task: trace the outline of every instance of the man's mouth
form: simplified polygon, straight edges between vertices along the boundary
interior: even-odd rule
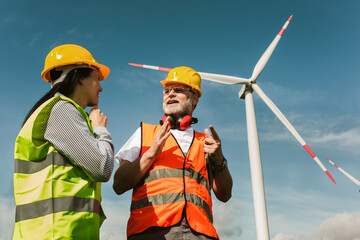
[[[179,102],[176,100],[170,100],[166,103],[169,105],[174,104]]]

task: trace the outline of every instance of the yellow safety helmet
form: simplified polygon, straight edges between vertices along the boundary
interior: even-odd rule
[[[165,87],[169,85],[169,84],[178,83],[185,85],[189,87],[190,87],[198,92],[200,97],[201,97],[202,93],[201,88],[201,78],[199,74],[193,69],[189,67],[181,66],[182,67],[177,67],[172,69],[169,73],[166,79],[159,82]]]
[[[86,64],[95,67],[99,72],[99,81],[103,80],[109,75],[110,69],[106,66],[98,63],[94,58],[90,52],[84,48],[80,46],[72,44],[59,45],[61,46],[56,47],[50,51],[45,60],[44,69],[41,74],[42,78],[47,82],[51,82],[50,74],[50,70],[60,67],[68,65],[81,64]]]

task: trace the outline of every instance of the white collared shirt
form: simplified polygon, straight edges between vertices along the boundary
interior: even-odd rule
[[[123,146],[115,156],[115,160],[116,160],[120,166],[120,164],[122,160],[126,160],[132,162],[138,158],[140,154],[141,144],[141,128],[139,127],[135,132]],[[176,140],[185,156],[186,156],[187,153],[193,140],[194,134],[194,130],[190,127],[183,131],[174,129],[170,130],[172,135]]]

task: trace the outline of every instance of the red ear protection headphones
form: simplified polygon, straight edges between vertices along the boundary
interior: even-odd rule
[[[160,121],[160,125],[164,125],[163,124],[168,116],[170,117],[170,125],[171,129],[176,129],[184,131],[185,130],[192,124],[194,124],[198,122],[198,120],[197,118],[193,118],[189,115],[186,115],[177,119],[174,119],[174,117],[170,115],[167,115],[165,114]]]

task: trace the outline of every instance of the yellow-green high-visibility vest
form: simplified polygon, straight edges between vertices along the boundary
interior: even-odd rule
[[[101,208],[101,183],[92,181],[85,170],[76,165],[74,161],[59,153],[50,142],[44,139],[44,133],[51,110],[58,101],[63,100],[71,102],[79,111],[86,121],[90,131],[94,134],[90,121],[85,111],[71,99],[58,95],[43,103],[25,123],[16,139],[15,146],[14,194],[16,206],[16,213],[13,239],[91,239],[99,239],[99,230],[102,222],[105,218]]]

